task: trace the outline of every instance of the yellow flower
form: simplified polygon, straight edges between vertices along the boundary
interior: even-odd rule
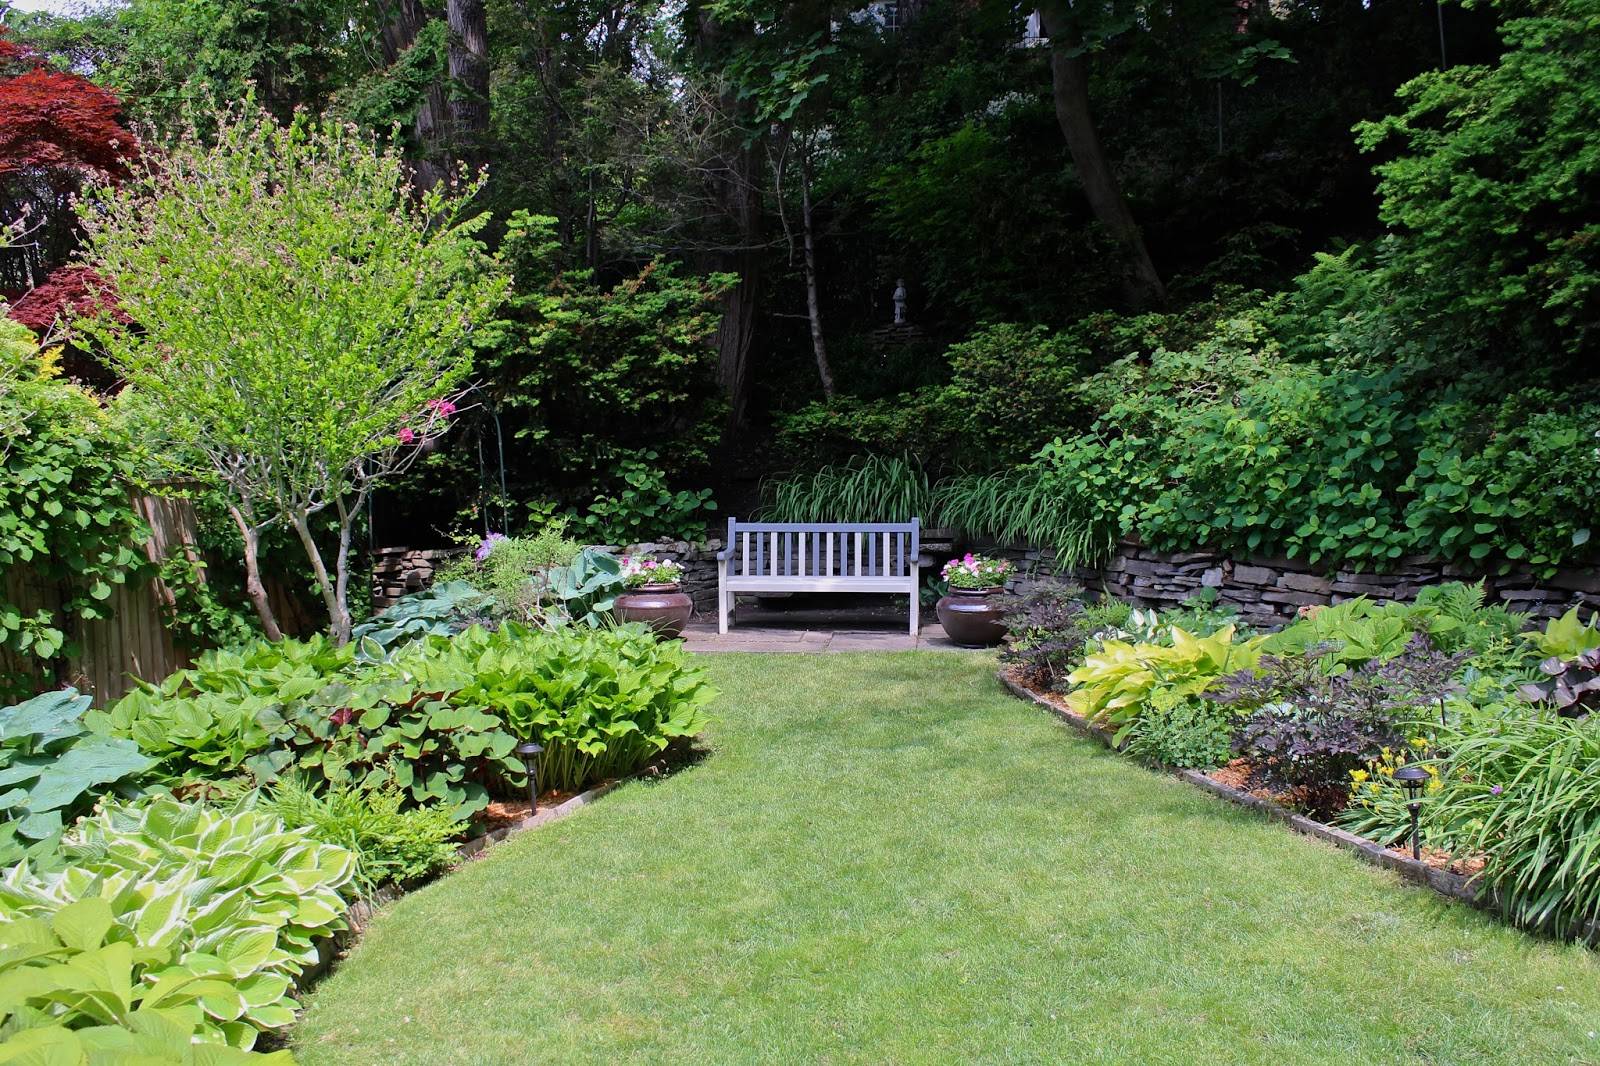
[[[1364,770],[1354,770],[1350,772],[1351,779],[1358,784],[1367,780],[1369,776],[1368,772]]]
[[[1427,739],[1419,736],[1411,738],[1409,742],[1412,747],[1420,751],[1427,747]]]

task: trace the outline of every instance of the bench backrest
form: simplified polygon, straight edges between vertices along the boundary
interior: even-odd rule
[[[841,577],[910,578],[920,551],[920,519],[899,523],[808,523],[748,522],[729,518],[726,544],[718,557],[726,562],[731,577]]]

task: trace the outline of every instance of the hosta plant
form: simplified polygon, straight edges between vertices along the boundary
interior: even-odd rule
[[[369,621],[356,626],[351,634],[361,658],[383,658],[383,650],[425,636],[450,636],[473,624],[488,620],[494,613],[496,598],[460,579],[436,584],[427,590],[407,595]]]
[[[1267,639],[1265,650],[1277,656],[1298,656],[1314,649],[1322,653],[1329,671],[1342,666],[1354,666],[1374,660],[1387,660],[1405,650],[1413,634],[1426,628],[1428,613],[1409,604],[1393,603],[1378,604],[1362,596],[1336,605],[1311,609],[1297,621]]]
[[[131,982],[162,988],[169,978],[186,980],[225,971],[228,978],[202,996],[193,1029],[198,1039],[249,1049],[260,1032],[281,1030],[291,1022],[297,1005],[289,993],[295,980],[318,956],[317,941],[344,928],[345,903],[341,891],[354,874],[355,858],[348,850],[314,841],[306,830],[287,830],[277,818],[259,811],[221,812],[167,797],[140,806],[112,807],[83,823],[62,847],[71,865],[56,873],[38,873],[23,863],[0,876],[0,929],[31,919],[59,928],[62,913],[95,915],[91,931],[78,938],[85,950],[101,942],[131,953]],[[76,907],[84,901],[102,901],[107,909]]]
[[[321,636],[306,640],[256,641],[239,649],[206,652],[191,669],[177,672],[158,685],[143,685],[107,710],[90,712],[85,719],[95,732],[134,740],[140,750],[159,759],[161,776],[171,785],[204,787],[211,781],[241,775],[260,781],[271,780],[291,762],[292,752],[285,746],[293,733],[288,717],[305,699],[344,679],[354,663],[354,647],[338,647]]]
[[[1592,613],[1587,623],[1581,622],[1578,608],[1574,607],[1557,619],[1551,620],[1543,630],[1534,630],[1524,634],[1525,639],[1545,658],[1573,659],[1585,652],[1600,648],[1600,613]]]
[[[103,737],[87,732],[82,721],[91,699],[71,689],[46,693],[0,711],[0,866],[9,866],[27,856],[37,863],[51,863],[64,826],[89,811],[97,797],[112,790],[131,791],[135,779],[156,764],[127,739]]]
[[[485,708],[520,738],[538,740],[544,747],[539,778],[545,786],[576,791],[595,781],[633,773],[676,738],[697,735],[707,723],[703,708],[715,695],[704,674],[677,643],[658,641],[645,627],[633,625],[598,631],[569,628],[539,631],[508,623],[501,631],[470,630],[447,644],[396,661],[423,689],[453,689],[456,700]]]
[[[0,1063],[84,1063],[141,1062],[225,1066],[232,1063],[292,1063],[289,1053],[258,1054],[219,1041],[252,1004],[281,996],[280,978],[249,974],[251,944],[245,937],[231,941],[228,954],[191,953],[180,963],[176,944],[145,945],[127,940],[110,903],[95,895],[68,904],[46,917],[24,917],[0,924]]]
[[[617,595],[624,585],[620,561],[606,552],[593,548],[583,548],[568,565],[554,567],[549,571],[544,616],[555,622],[566,622],[590,628],[598,628],[608,620]]]
[[[1263,638],[1257,637],[1236,641],[1234,627],[1224,627],[1208,637],[1197,637],[1175,626],[1171,629],[1171,646],[1108,640],[1067,677],[1073,687],[1066,698],[1071,709],[1097,723],[1116,730],[1115,741],[1121,745],[1131,726],[1147,707],[1168,708],[1209,691],[1224,675],[1253,667],[1260,656]]]
[[[333,787],[355,786],[366,789],[400,789],[415,805],[440,805],[454,822],[470,819],[489,804],[489,784],[521,773],[521,764],[511,755],[517,741],[499,719],[463,688],[470,679],[471,667],[449,653],[459,638],[431,637],[407,647],[391,659],[348,682],[331,685],[295,705],[292,711],[292,765],[312,780]]]

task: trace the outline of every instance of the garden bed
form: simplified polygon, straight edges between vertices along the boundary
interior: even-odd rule
[[[1341,828],[1323,823],[1281,806],[1269,797],[1239,788],[1220,777],[1228,768],[1208,774],[1199,771],[1155,766],[1225,800],[1262,813],[1298,831],[1351,852],[1371,864],[1394,871],[1409,880],[1431,888],[1443,895],[1491,911],[1498,905],[1492,894],[1480,891],[1474,876],[1450,868],[1454,863],[1446,856],[1434,854],[1417,861],[1401,850],[1390,848]],[[1020,682],[1014,669],[1003,667],[996,672],[1000,683],[1014,695],[1042,706],[1077,731],[1117,751],[1112,734],[1070,709],[1060,694],[1037,691]],[[1592,922],[1578,939],[1592,945],[1600,940],[1600,929]]]

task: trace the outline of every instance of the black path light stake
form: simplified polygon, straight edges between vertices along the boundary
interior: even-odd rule
[[[1424,769],[1410,764],[1397,769],[1392,777],[1405,788],[1408,798],[1408,808],[1411,820],[1411,832],[1412,856],[1414,860],[1420,860],[1420,837],[1419,822],[1420,804],[1419,799],[1421,791],[1429,776]]]
[[[537,813],[538,777],[538,757],[544,750],[542,746],[536,742],[529,741],[519,745],[515,751],[521,758],[527,775],[530,801],[530,817]]]

